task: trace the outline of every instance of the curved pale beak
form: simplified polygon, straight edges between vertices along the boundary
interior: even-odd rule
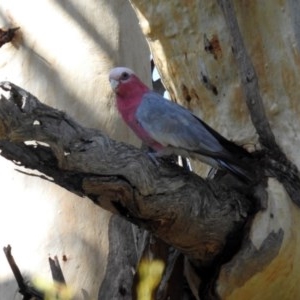
[[[109,79],[110,83],[111,86],[114,91],[116,90],[119,84],[119,81],[112,78]]]

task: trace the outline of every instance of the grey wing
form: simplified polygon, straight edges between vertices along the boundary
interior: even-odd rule
[[[216,137],[202,124],[200,120],[193,115],[190,111],[179,105],[166,99],[154,92],[150,92],[145,95],[136,113],[136,117],[141,126],[146,130],[151,137],[162,145],[174,147],[209,155],[212,153],[221,153],[225,150]]]

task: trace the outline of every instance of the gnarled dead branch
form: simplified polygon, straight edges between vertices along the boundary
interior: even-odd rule
[[[163,240],[179,249],[185,254],[206,264],[211,263],[224,249],[227,237],[241,230],[247,221],[249,215],[253,210],[253,204],[245,195],[218,182],[205,180],[175,165],[162,162],[159,168],[149,159],[148,155],[132,146],[114,141],[97,130],[82,127],[64,113],[43,104],[27,92],[11,83],[1,83],[1,88],[7,95],[1,97],[0,108],[0,145],[3,156],[13,161],[19,166],[37,170],[46,175],[54,182],[79,195],[89,197],[98,205],[110,211],[121,215],[131,222],[148,229]]]

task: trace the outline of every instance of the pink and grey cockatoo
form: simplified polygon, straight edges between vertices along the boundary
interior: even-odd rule
[[[124,67],[119,67],[111,70],[109,76],[109,80],[112,88],[116,94],[116,100],[117,108],[123,119],[127,124],[142,141],[156,152],[156,156],[164,156],[173,154],[188,157],[195,158],[216,168],[226,169],[244,181],[252,181],[249,163],[251,156],[245,149],[229,141],[222,136],[197,117],[189,110],[173,102],[166,99],[148,88],[135,74],[132,70]]]

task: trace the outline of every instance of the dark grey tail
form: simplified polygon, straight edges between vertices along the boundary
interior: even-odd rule
[[[249,166],[249,168],[248,169],[246,165],[242,167],[231,163],[224,162],[223,160],[217,159],[218,163],[220,166],[220,167],[229,171],[238,178],[246,183],[250,183],[255,181],[255,175]]]

